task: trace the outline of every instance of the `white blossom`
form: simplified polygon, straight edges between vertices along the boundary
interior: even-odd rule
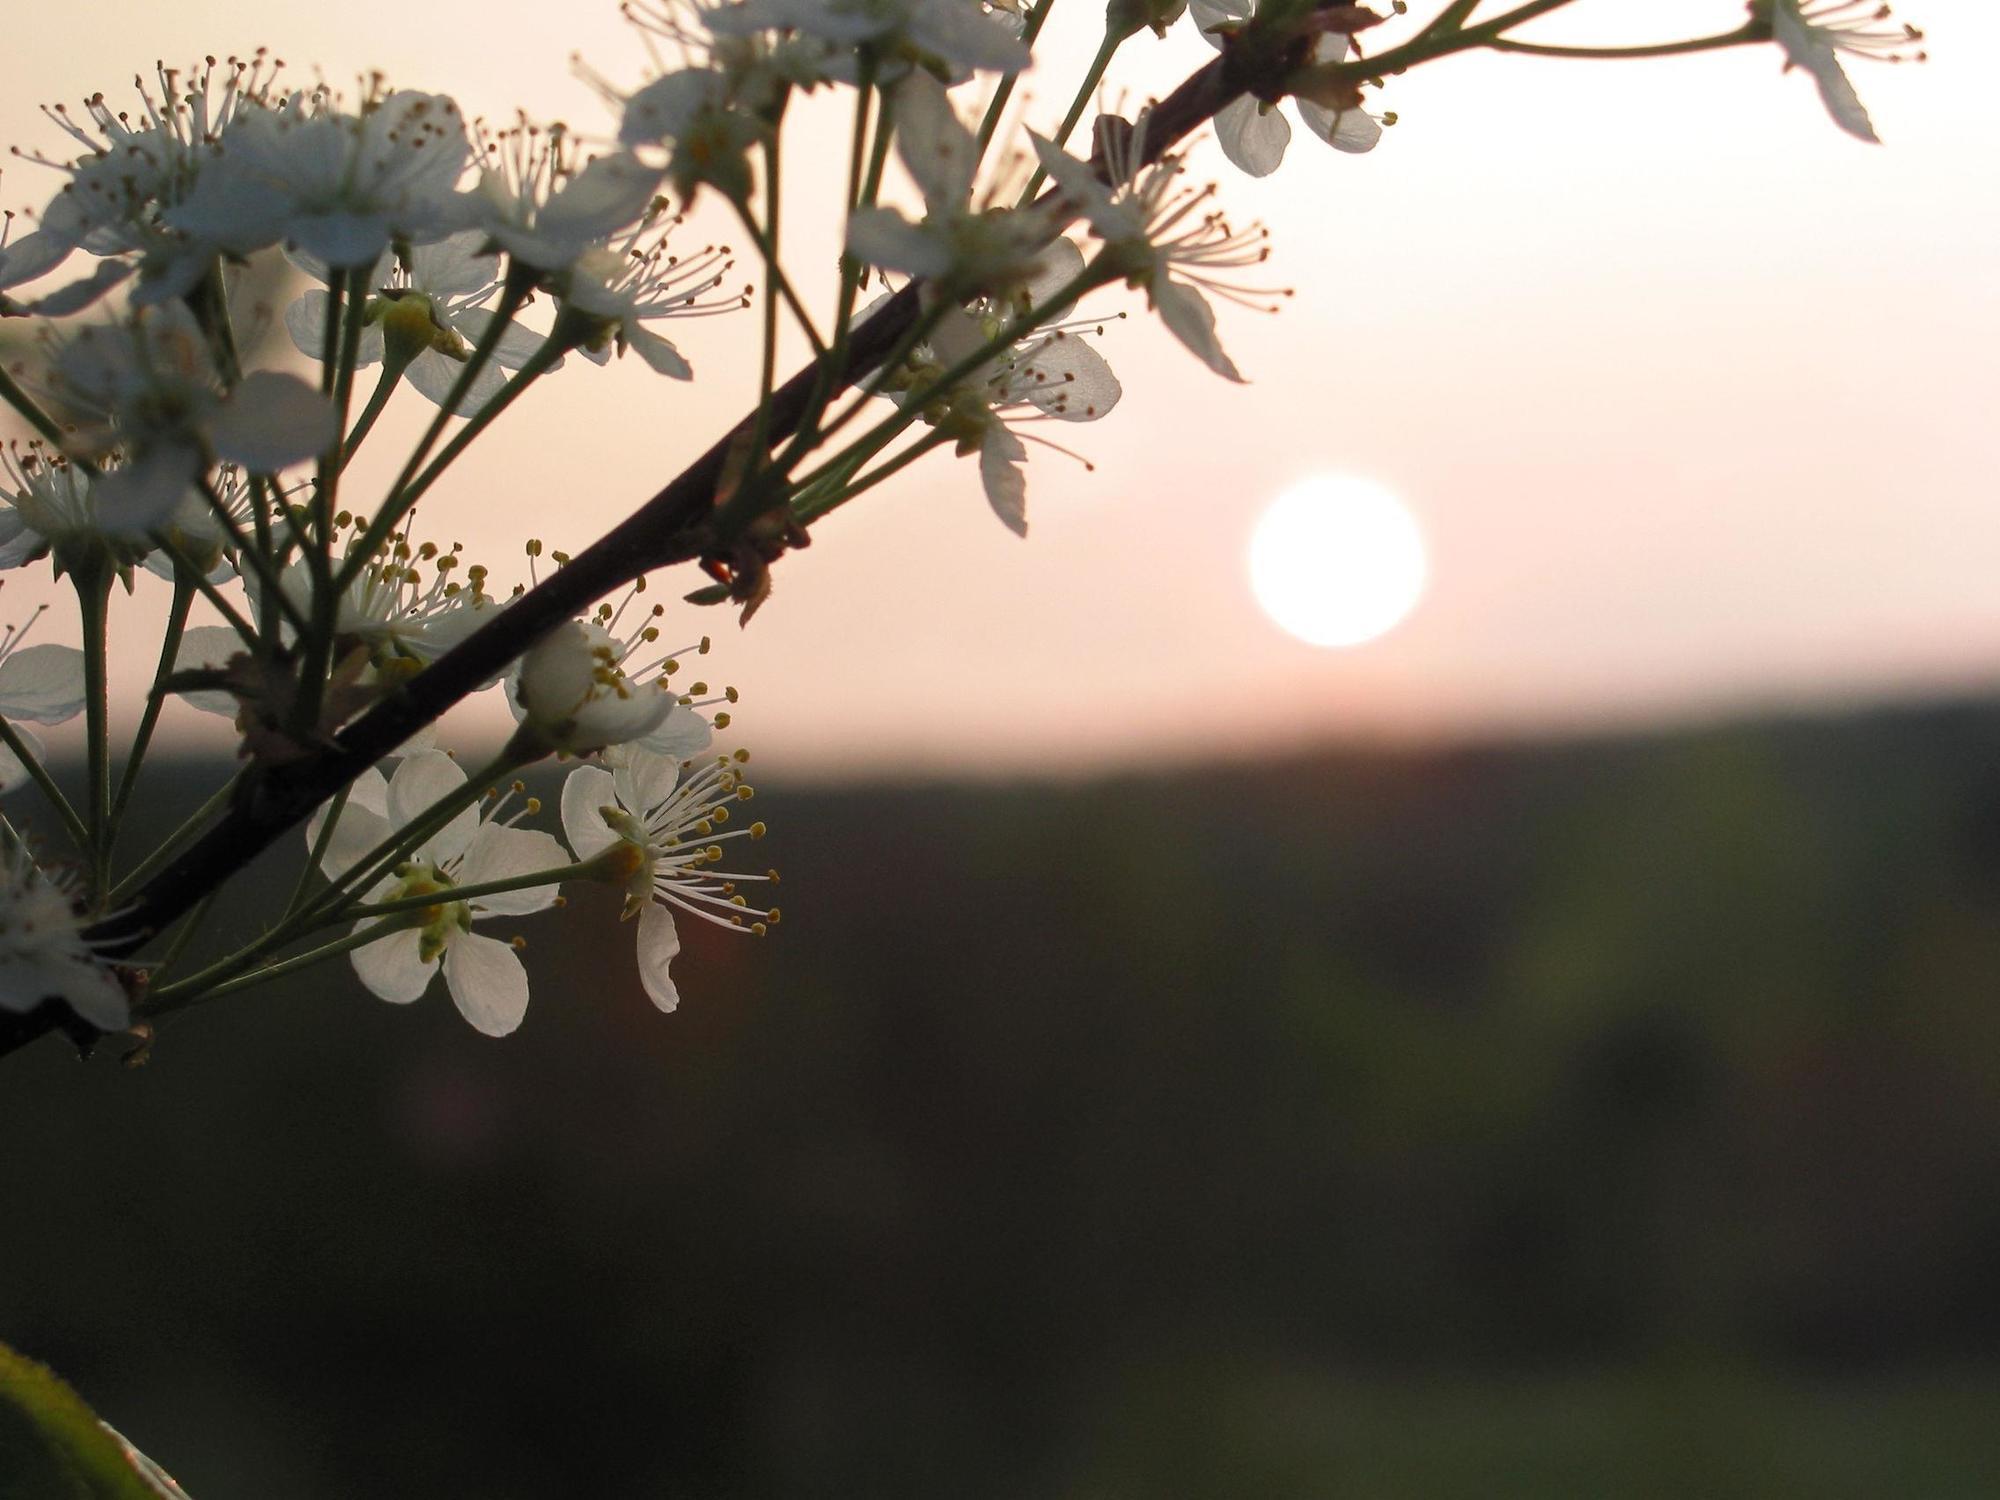
[[[669,340],[644,325],[654,321],[709,316],[746,307],[749,292],[729,293],[721,289],[735,263],[726,249],[712,245],[685,259],[668,253],[668,238],[681,219],[668,216],[658,200],[640,225],[611,245],[584,251],[563,283],[562,305],[592,320],[598,331],[579,346],[580,354],[598,364],[631,350],[656,372],[677,379],[692,380],[692,367]]]
[[[899,402],[922,399],[925,423],[956,439],[959,455],[978,454],[983,489],[996,515],[1013,533],[1027,535],[1024,468],[1031,442],[1077,458],[1069,449],[1021,429],[1045,421],[1078,422],[1098,420],[1115,407],[1123,391],[1107,361],[1091,346],[1080,325],[1061,325],[1037,331],[1003,349],[948,391],[926,394],[949,370],[970,358],[1006,329],[1006,309],[985,304],[972,311],[949,310],[881,393]],[[1061,240],[1078,272],[1082,261],[1067,240]],[[1050,276],[1066,286],[1069,278],[1059,270]],[[1046,259],[1062,265],[1059,255]]]
[[[1244,379],[1218,342],[1214,314],[1204,293],[1268,310],[1267,293],[1236,283],[1231,273],[1260,263],[1268,257],[1267,234],[1259,225],[1237,232],[1218,210],[1206,208],[1215,188],[1192,189],[1178,184],[1185,163],[1173,155],[1148,165],[1143,161],[1147,118],[1144,114],[1134,129],[1106,132],[1109,185],[1088,166],[1040,136],[1032,136],[1041,163],[1058,186],[1079,208],[1130,286],[1142,289],[1171,332],[1214,371],[1235,382]]]
[[[104,506],[101,484],[89,471],[33,441],[24,447],[11,443],[0,457],[0,569],[11,569],[54,554],[59,572],[83,555],[107,552],[123,563],[146,549],[136,538],[153,519],[151,510]]]
[[[130,1023],[127,994],[111,970],[93,951],[82,932],[83,921],[69,883],[39,868],[23,847],[12,843],[0,851],[0,1008],[23,1014],[49,999],[60,999],[83,1020],[103,1031],[119,1031]]]
[[[1775,39],[1784,53],[1786,71],[1798,66],[1811,76],[1831,117],[1844,131],[1866,142],[1880,143],[1866,111],[1839,62],[1840,53],[1889,61],[1923,60],[1923,52],[1910,50],[1924,38],[1918,27],[1891,21],[1890,7],[1879,0],[1764,0]]]
[[[204,334],[184,304],[173,303],[145,310],[129,323],[84,328],[58,347],[54,363],[55,388],[85,422],[81,441],[94,453],[122,447],[127,462],[98,478],[98,500],[107,523],[133,533],[152,529],[171,515],[213,458],[233,461],[254,472],[271,473],[326,449],[337,438],[337,419],[331,403],[293,374],[256,370],[225,393],[216,374]]]
[[[525,122],[480,143],[481,176],[475,189],[459,198],[459,220],[489,236],[517,260],[548,274],[566,272],[582,255],[638,221],[651,204],[664,172],[623,151],[582,161],[573,138],[564,125],[536,126]]]
[[[763,823],[729,828],[732,805],[748,799],[752,790],[741,781],[741,759],[722,755],[683,776],[684,762],[674,755],[634,750],[611,769],[581,766],[565,780],[561,796],[562,825],[578,860],[598,862],[604,878],[615,880],[626,893],[624,917],[637,917],[638,968],[646,993],[663,1012],[675,1009],[679,998],[668,967],[681,948],[672,910],[676,909],[733,930],[761,933],[780,913],[750,906],[737,887],[774,878],[770,872],[733,872],[720,868],[727,840],[764,837]]]
[[[486,305],[500,288],[498,255],[484,231],[469,230],[411,248],[406,258],[386,250],[369,271],[370,292],[355,367],[370,368],[384,359],[385,328],[394,323],[399,335],[420,347],[403,372],[412,386],[436,405],[445,403],[473,348],[489,329],[494,314]],[[476,411],[504,387],[507,371],[520,369],[540,348],[544,338],[520,324],[509,322],[454,411],[461,416]],[[325,290],[308,289],[290,304],[283,320],[296,348],[317,361],[325,354],[325,323],[332,299]],[[325,263],[301,253],[290,258],[323,286],[330,283],[332,273]]]
[[[915,70],[896,85],[893,109],[897,153],[924,196],[926,214],[919,224],[892,207],[880,206],[858,209],[848,218],[847,245],[850,253],[868,264],[939,282],[964,296],[985,292],[1020,279],[1030,271],[1054,227],[1044,212],[973,203],[973,187],[980,154],[975,136],[959,118],[943,85],[927,71]]]
[[[616,608],[604,604],[593,619],[570,621],[547,634],[519,660],[507,682],[507,700],[518,722],[546,748],[579,755],[625,745],[686,757],[708,747],[711,723],[699,711],[717,701],[735,702],[735,690],[725,688],[719,698],[700,699],[708,685],[697,682],[685,696],[669,685],[684,656],[708,652],[708,637],[669,652],[658,648],[661,605],[642,612],[640,623],[619,634],[626,612],[643,590],[643,579]],[[727,726],[726,714],[717,715],[717,726]]]
[[[105,258],[93,273],[59,294],[28,304],[25,310],[51,315],[78,310],[138,270],[133,302],[142,305],[176,298],[192,288],[213,262],[216,246],[171,226],[164,217],[192,191],[206,165],[215,159],[215,141],[243,108],[267,104],[276,70],[261,52],[250,58],[208,63],[183,71],[157,66],[152,84],[138,78],[138,111],[113,110],[102,94],[92,96],[77,113],[58,103],[44,112],[83,152],[64,161],[37,154],[29,158],[63,173],[67,180],[46,208],[37,231],[0,253],[0,289],[52,271],[77,249]]]
[[[186,199],[163,215],[167,223],[238,255],[283,242],[337,268],[371,265],[396,236],[416,243],[439,237],[452,226],[455,190],[470,152],[458,106],[448,97],[409,90],[363,99],[358,112],[350,114],[325,90],[295,93],[274,104],[240,108],[219,137],[217,159],[204,169]]]
[[[1231,162],[1251,176],[1265,176],[1279,166],[1292,134],[1287,120],[1276,105],[1244,93],[1215,114],[1213,124],[1220,147]],[[1360,106],[1338,109],[1300,97],[1294,101],[1303,122],[1315,135],[1342,152],[1363,153],[1372,150],[1381,138],[1381,122]],[[1219,50],[1232,31],[1248,23],[1253,13],[1249,0],[1188,0],[1188,9],[1200,34]],[[1310,61],[1319,65],[1339,64],[1353,55],[1352,37],[1342,33],[1321,33],[1314,41]]]
[[[356,934],[382,927],[386,934],[350,954],[356,973],[371,993],[397,1004],[420,999],[440,969],[456,1007],[477,1030],[492,1036],[506,1035],[521,1025],[529,998],[526,974],[511,944],[472,931],[473,924],[489,918],[530,914],[553,905],[558,891],[553,883],[465,899],[454,898],[453,889],[559,869],[567,863],[561,844],[549,833],[513,827],[506,796],[486,808],[468,807],[423,842],[365,894],[371,904],[433,895],[437,900],[412,912],[361,920]],[[431,750],[405,757],[388,780],[371,768],[354,781],[322,856],[322,869],[331,879],[350,871],[367,853],[465,787],[465,773],[443,752]],[[307,827],[309,847],[316,846],[329,810],[323,807]]]

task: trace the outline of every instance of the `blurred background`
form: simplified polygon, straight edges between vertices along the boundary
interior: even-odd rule
[[[1101,346],[1129,387],[1112,419],[1072,433],[1097,469],[1036,457],[1025,547],[993,524],[970,473],[939,459],[826,525],[747,632],[714,615],[715,673],[739,684],[787,920],[766,943],[690,932],[677,1014],[652,1010],[600,892],[523,926],[536,998],[511,1041],[473,1035],[439,992],[405,1011],[332,972],[197,1011],[137,1070],[48,1043],[0,1063],[0,1339],[50,1364],[201,1499],[375,1495],[1531,1496],[2000,1494],[2000,612],[1993,392],[2000,104],[1976,68],[2000,43],[2000,11],[1939,0],[1901,10],[1931,32],[1928,68],[1854,67],[1887,147],[1853,143],[1767,51],[1612,67],[1473,58],[1399,80],[1381,101],[1402,116],[1372,157],[1337,158],[1301,132],[1276,179],[1227,178],[1225,202],[1272,225],[1281,316],[1224,313],[1223,338],[1253,384],[1225,387],[1139,318],[1112,326]],[[501,118],[516,105],[604,129],[612,116],[567,70],[570,50],[624,83],[645,70],[614,14],[486,4],[295,6],[193,0],[40,13],[13,60],[13,140],[55,149],[26,101],[114,92],[136,65],[262,45],[339,81],[370,65]],[[668,390],[642,370],[566,370],[470,457],[431,534],[582,543],[712,438],[755,392],[747,327],[718,319],[680,340],[700,378]],[[1291,639],[1260,608],[1243,560],[1252,524],[1279,492],[1315,473],[1364,477],[1399,497],[1426,539],[1427,590],[1388,635],[1342,652]],[[1736,0],[1583,0],[1544,37],[1624,42],[1730,27]],[[145,801],[161,824],[213,786],[222,743],[187,713]],[[1176,35],[1125,80],[1159,89],[1207,54]],[[1096,19],[1058,9],[1051,58],[1088,56]],[[165,594],[142,586],[124,628],[141,645]],[[25,164],[0,183],[9,204],[50,190]],[[451,728],[470,748],[498,722],[475,704]],[[1068,97],[1059,68],[1033,86],[1044,116]],[[825,177],[794,171],[803,226]],[[11,576],[9,620],[38,597]]]

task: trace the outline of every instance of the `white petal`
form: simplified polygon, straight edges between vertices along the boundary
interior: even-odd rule
[[[371,767],[363,771],[350,786],[348,797],[321,859],[322,872],[330,878],[338,878],[388,839],[393,830],[386,814],[387,783],[380,772]],[[315,810],[305,830],[308,850],[316,846],[333,803],[328,801]]]
[[[1171,281],[1163,275],[1157,275],[1150,289],[1151,299],[1171,332],[1214,371],[1233,381],[1243,383],[1243,377],[1220,346],[1216,333],[1215,317],[1206,300],[1194,289]]]
[[[457,884],[468,886],[523,876],[540,871],[559,869],[571,862],[559,842],[546,832],[483,822],[471,839],[455,877]],[[477,911],[499,915],[523,915],[549,908],[559,894],[556,883],[471,898]]]
[[[176,670],[221,669],[245,649],[242,636],[231,626],[196,626],[185,630],[176,657]],[[224,689],[217,688],[184,692],[180,695],[187,704],[201,711],[234,719],[239,707],[236,697]]]
[[[13,650],[0,661],[0,716],[12,720],[24,719],[45,724],[61,723],[81,712],[86,696],[83,674],[84,655],[79,649],[63,645],[45,644]]]
[[[454,360],[434,349],[426,349],[413,360],[404,372],[410,385],[434,404],[443,407],[465,368],[465,362]],[[495,362],[489,361],[482,365],[454,411],[454,415],[467,416],[475,412],[502,389],[506,382],[505,372]]]
[[[684,757],[652,748],[643,741],[605,751],[604,758],[611,766],[619,806],[641,816],[649,814],[668,800],[678,783]],[[683,713],[692,714],[691,710],[682,709]]]
[[[652,333],[641,326],[633,326],[626,329],[626,346],[636,353],[657,373],[679,380],[691,380],[693,376],[692,368],[672,343],[663,337]]]
[[[915,69],[897,87],[894,105],[896,151],[922,193],[930,216],[935,217],[963,210],[968,204],[978,155],[975,139],[957,115],[942,82],[925,70]]]
[[[58,267],[75,248],[75,241],[68,236],[41,230],[24,235],[8,244],[0,253],[0,290],[37,279]]]
[[[599,810],[616,802],[613,774],[599,767],[586,765],[573,770],[564,783],[560,798],[561,820],[571,848],[578,860],[589,860],[616,842],[618,838]]]
[[[637,220],[649,204],[664,174],[661,169],[650,167],[633,156],[621,153],[595,158],[550,199],[537,220],[536,231],[541,235],[575,248],[563,259],[564,266],[590,242],[601,240]]]
[[[1219,50],[1224,44],[1225,37],[1217,28],[1240,27],[1250,19],[1250,7],[1246,0],[1189,0],[1188,13],[1204,39]]]
[[[10,747],[0,743],[0,794],[11,792],[26,784],[30,779],[26,765],[15,755]],[[15,732],[36,760],[46,763],[45,750],[40,738],[24,727],[16,727]]]
[[[1289,123],[1275,106],[1267,106],[1253,96],[1243,95],[1216,114],[1213,122],[1218,142],[1227,158],[1240,169],[1254,177],[1269,176],[1281,163],[1291,135]]]
[[[1108,364],[1086,338],[1061,332],[1044,340],[1021,365],[1027,399],[1045,414],[1067,421],[1091,421],[1106,415],[1121,400],[1122,387]]]
[[[951,250],[943,237],[909,221],[899,210],[883,207],[857,209],[849,218],[846,242],[849,253],[861,262],[914,276],[937,277],[952,269]]]
[[[211,423],[209,435],[218,456],[238,462],[254,472],[273,472],[330,448],[338,436],[338,417],[330,401],[295,376],[271,371],[258,371],[248,375],[223,404]]]
[[[527,975],[516,953],[508,943],[466,932],[455,937],[446,948],[443,966],[449,991],[461,1014],[477,1030],[489,1036],[506,1036],[519,1027],[525,1015],[529,997]]]
[[[1027,533],[1025,506],[1025,477],[1021,468],[1027,457],[1025,443],[996,422],[988,429],[980,448],[980,470],[987,498],[995,513],[1010,530],[1024,538]]]
[[[517,322],[510,322],[495,345],[491,359],[505,369],[518,369],[546,343],[545,336]],[[485,335],[495,313],[476,308],[462,308],[445,314],[445,321],[470,344],[477,344]],[[552,370],[561,368],[562,360],[558,359],[547,368]]]
[[[671,1012],[678,1006],[678,993],[669,971],[671,960],[679,953],[681,945],[671,912],[663,903],[647,902],[638,919],[637,952],[642,985],[656,1006],[664,1012]]]
[[[1381,139],[1382,128],[1379,122],[1365,110],[1358,107],[1336,111],[1307,100],[1298,100],[1302,120],[1311,131],[1336,149],[1351,154],[1363,154],[1374,149]]]
[[[972,0],[930,0],[914,7],[906,25],[911,42],[962,69],[1016,73],[1027,67],[1031,59],[1026,45]]]
[[[418,290],[433,296],[458,297],[484,293],[499,280],[499,256],[486,250],[491,237],[479,230],[467,230],[430,244],[416,246],[412,251],[411,281]]]
[[[354,950],[350,957],[357,976],[372,993],[384,1000],[400,1004],[411,1003],[420,998],[429,985],[436,967],[420,958],[422,935],[420,928],[400,928],[387,937]]]
[[[192,491],[191,485],[203,466],[199,452],[190,445],[165,442],[148,451],[135,461],[102,473],[92,486],[103,531],[127,537],[140,537],[164,525]]]
[[[404,758],[398,766],[388,785],[388,816],[396,829],[408,828],[436,804],[462,791],[467,780],[463,771],[445,752],[430,750]],[[476,805],[463,808],[446,827],[423,843],[410,857],[439,864],[462,855],[480,822]]]
[[[714,742],[710,722],[694,708],[676,703],[658,727],[633,743],[632,750],[650,752],[674,764],[704,752]]]

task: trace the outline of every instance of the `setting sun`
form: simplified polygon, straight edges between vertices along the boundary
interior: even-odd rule
[[[1384,487],[1359,477],[1322,475],[1303,480],[1280,495],[1261,515],[1252,533],[1248,557],[1251,585],[1259,605],[1273,622],[1302,641],[1325,647],[1352,647],[1381,637],[1409,614],[1423,593],[1428,571],[1423,537],[1409,509]]]

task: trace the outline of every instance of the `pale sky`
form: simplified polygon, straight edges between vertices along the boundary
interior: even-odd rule
[[[1476,56],[1396,79],[1379,102],[1402,117],[1370,157],[1339,156],[1300,130],[1278,175],[1251,183],[1204,146],[1196,170],[1223,178],[1225,207],[1273,230],[1269,281],[1298,291],[1277,317],[1223,309],[1221,337],[1252,384],[1234,388],[1207,372],[1133,305],[1100,345],[1126,386],[1111,418],[1062,431],[1097,470],[1039,451],[1029,466],[1030,540],[1017,542],[986,509],[972,464],[936,455],[823,525],[811,549],[784,560],[772,601],[744,632],[721,612],[680,611],[685,633],[717,637],[707,670],[746,694],[737,724],[771,775],[899,770],[1066,771],[1353,739],[1556,729],[2000,685],[2000,425],[1990,417],[2000,326],[1992,267],[2000,263],[2000,102],[1978,65],[2000,50],[2000,7],[1978,0],[1913,0],[1897,13],[1929,31],[1930,65],[1850,69],[1887,145],[1870,149],[1835,129],[1805,77],[1781,75],[1774,50],[1612,65]],[[573,9],[446,0],[318,5],[190,0],[174,5],[106,3],[40,9],[17,45],[1,137],[55,150],[31,103],[107,92],[151,59],[270,46],[299,72],[341,79],[378,65],[397,83],[455,93],[470,113],[537,112],[604,129],[610,114],[568,71],[571,52],[634,84],[644,69],[610,3]],[[519,537],[577,549],[706,446],[755,393],[755,318],[749,315],[670,329],[699,372],[694,386],[576,363],[533,392],[427,508],[426,534],[464,538],[502,581],[519,576]],[[1296,643],[1266,620],[1249,593],[1243,551],[1258,511],[1293,480],[1322,471],[1367,476],[1399,494],[1421,520],[1431,551],[1431,590],[1405,624],[1372,645],[1337,652]],[[1725,29],[1742,14],[1734,0],[1584,0],[1540,34],[1590,43]],[[1137,93],[1166,86],[1208,52],[1179,31],[1121,80]],[[1041,54],[1081,67],[1102,9],[1064,0]],[[791,224],[809,224],[839,169],[825,151],[793,157]],[[123,662],[139,681],[153,645],[147,608],[129,614]],[[21,164],[0,185],[5,202],[40,201],[52,180]],[[799,240],[798,272],[831,265],[831,230]],[[1044,126],[1069,86],[1053,71],[1031,82]],[[18,576],[0,596],[12,620],[37,596]],[[658,581],[668,599],[701,582],[692,573]],[[383,439],[358,486],[398,456]],[[430,413],[413,396],[394,437]],[[46,639],[76,639],[54,611]]]

